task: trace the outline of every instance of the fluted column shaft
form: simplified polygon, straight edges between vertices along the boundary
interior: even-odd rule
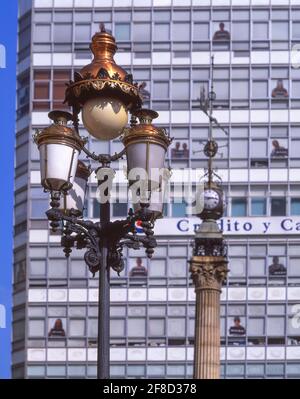
[[[195,333],[194,364],[194,379],[220,379],[220,296],[222,283],[226,276],[227,272],[227,263],[225,257],[199,256],[194,256],[192,260],[190,269],[195,286],[196,298]]]

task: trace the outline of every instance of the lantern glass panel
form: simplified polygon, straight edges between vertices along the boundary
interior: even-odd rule
[[[70,146],[59,144],[47,143],[40,146],[41,177],[42,185],[48,189],[60,191],[68,185],[71,186],[74,181],[78,161],[79,151]]]

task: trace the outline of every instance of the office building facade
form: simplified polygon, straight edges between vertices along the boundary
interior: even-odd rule
[[[173,170],[169,203],[165,207],[165,219],[157,221],[156,234],[159,243],[152,261],[147,260],[143,251],[125,250],[126,267],[120,277],[111,273],[111,377],[116,378],[192,378],[193,358],[195,295],[188,269],[197,218],[187,216],[187,205],[178,199],[182,183],[189,175],[194,187],[203,173],[207,160],[203,153],[203,143],[208,137],[207,117],[199,110],[200,89],[209,87],[211,54],[215,54],[214,87],[216,92],[215,115],[228,134],[215,127],[214,134],[220,148],[215,165],[224,185],[227,205],[222,225],[228,244],[229,274],[221,294],[221,378],[296,378],[300,376],[300,172],[300,71],[298,58],[300,34],[300,0],[294,0],[48,0],[20,1],[15,176],[14,298],[13,321],[13,378],[96,378],[97,295],[98,280],[90,275],[83,259],[83,252],[75,249],[68,260],[63,255],[59,235],[50,233],[45,215],[49,201],[40,184],[39,153],[31,137],[34,131],[50,124],[47,115],[50,109],[68,109],[63,105],[65,85],[75,72],[91,61],[89,44],[101,21],[115,35],[119,50],[115,61],[133,74],[135,81],[144,82],[145,105],[160,112],[157,124],[169,130],[174,140],[168,154],[168,162]],[[86,217],[98,219],[99,205],[96,199],[96,178],[92,176],[87,195]],[[120,141],[98,143],[91,138],[87,146],[94,152],[113,153],[123,148]],[[112,206],[112,218],[125,217],[128,210],[126,190],[121,189],[121,199]],[[116,175],[122,189],[126,186],[122,163],[112,165],[120,170]],[[88,136],[81,124],[80,135]]]

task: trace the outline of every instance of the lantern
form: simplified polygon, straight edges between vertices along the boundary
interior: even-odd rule
[[[53,191],[67,191],[72,187],[75,177],[78,160],[79,155],[84,145],[83,141],[75,130],[67,126],[68,121],[74,119],[70,113],[61,111],[53,111],[49,113],[49,118],[55,122],[52,125],[37,133],[33,138],[38,146],[40,154],[41,180],[41,184],[46,190]]]
[[[127,171],[129,183],[131,185],[137,182],[148,185],[148,191],[160,189],[161,185],[161,170],[164,169],[166,152],[171,140],[164,129],[155,127],[152,123],[152,120],[158,117],[158,113],[154,111],[145,109],[141,109],[134,114],[139,118],[140,123],[128,129],[124,129],[123,143],[126,148],[127,160]]]

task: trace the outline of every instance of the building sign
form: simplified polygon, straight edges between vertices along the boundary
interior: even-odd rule
[[[246,218],[224,218],[218,221],[219,226],[224,233],[224,235],[242,236],[257,235],[261,236],[278,235],[300,235],[300,217],[252,217]],[[173,218],[157,220],[155,227],[155,234],[165,236],[182,236],[193,235],[201,223],[200,219],[195,217],[190,218]]]

